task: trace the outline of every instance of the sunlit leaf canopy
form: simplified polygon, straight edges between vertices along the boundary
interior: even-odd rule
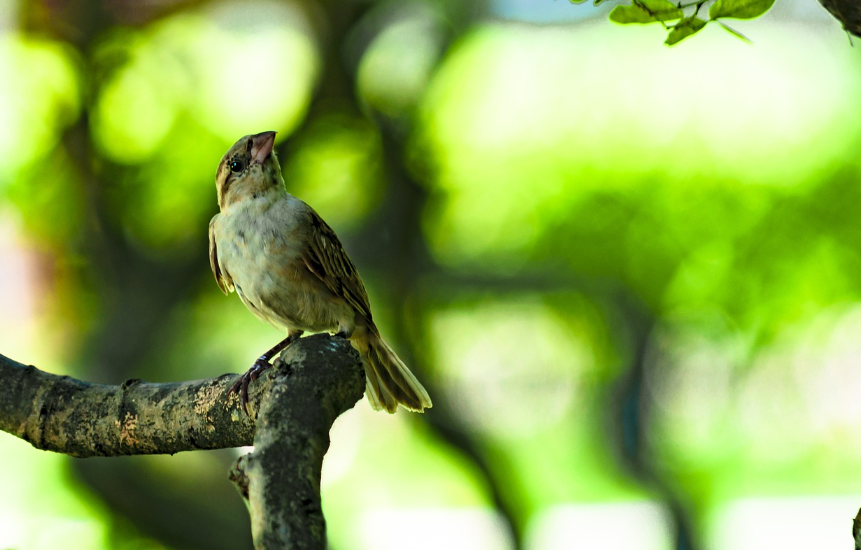
[[[673,537],[661,494],[622,467],[612,415],[636,351],[630,304],[648,323],[642,398],[648,410],[646,456],[661,482],[682,495],[699,535],[714,548],[743,548],[743,538],[729,538],[740,497],[859,492],[857,432],[861,271],[858,230],[861,61],[835,28],[767,20],[757,25],[753,47],[710,27],[669,50],[651,29],[597,23],[544,27],[475,21],[447,48],[446,14],[437,6],[415,4],[393,15],[368,17],[358,35],[375,33],[355,65],[355,89],[362,112],[332,101],[309,113],[326,61],[307,14],[291,3],[213,4],[175,13],[143,27],[119,26],[99,38],[89,63],[70,44],[17,30],[0,33],[0,215],[15,230],[17,247],[38,256],[42,275],[6,291],[52,296],[24,321],[4,321],[0,353],[87,377],[82,365],[94,331],[118,298],[99,288],[84,241],[93,222],[90,189],[66,134],[85,111],[107,220],[132,250],[153,261],[169,263],[201,249],[196,290],[164,315],[144,356],[151,370],[132,375],[153,380],[191,379],[239,370],[281,335],[255,321],[235,298],[225,299],[209,279],[205,257],[206,224],[215,210],[214,170],[227,147],[243,134],[275,129],[288,189],[314,206],[342,236],[364,276],[381,327],[399,350],[409,349],[441,402],[454,413],[481,461],[442,440],[436,428],[411,415],[373,415],[363,403],[337,422],[324,469],[323,499],[334,548],[400,548],[417,531],[428,544],[452,543],[432,536],[467,524],[473,534],[464,548],[502,548],[511,543],[493,512],[497,498],[508,503],[516,529],[538,550],[577,540],[568,525],[602,525],[582,518],[628,518],[641,548],[666,548]],[[26,447],[2,437],[1,447],[27,475],[10,486],[14,495],[0,505],[0,546],[50,549],[57,540],[35,534],[43,523],[79,522],[79,548],[112,547],[118,536],[157,548],[170,546],[109,525],[107,508],[79,497],[58,475],[58,456],[30,464]],[[433,268],[413,278],[410,294],[394,295],[398,261],[361,251],[387,243],[362,243],[363,230],[386,206],[392,163],[377,121],[396,120],[406,169],[428,195],[417,217]],[[203,484],[222,464],[205,453],[153,460],[147,469],[178,488]],[[47,495],[61,503],[37,517]]]
[[[853,193],[854,185],[835,182],[856,171],[860,113],[854,107],[861,79],[844,65],[853,65],[852,52],[829,53],[815,34],[802,35],[804,40],[780,41],[781,33],[763,27],[769,39],[755,49],[732,43],[719,48],[706,41],[658,56],[648,47],[631,48],[630,38],[603,44],[601,55],[575,56],[568,54],[600,41],[607,29],[595,26],[577,32],[492,28],[480,29],[440,71],[428,95],[425,113],[428,147],[438,159],[435,184],[445,193],[438,209],[428,213],[428,234],[439,261],[454,266],[478,264],[510,271],[550,262],[564,263],[576,273],[623,280],[655,308],[709,301],[755,323],[762,313],[780,321],[761,299],[800,306],[796,292],[778,293],[764,286],[782,282],[813,293],[850,292],[851,275],[836,267],[827,284],[803,272],[807,260],[818,270],[829,269],[830,262],[853,260],[853,213],[832,202],[835,193]],[[817,209],[834,208],[827,231],[813,231]],[[836,257],[832,247],[848,249],[845,259]],[[690,68],[677,77],[679,66]],[[775,269],[786,276],[774,279]]]

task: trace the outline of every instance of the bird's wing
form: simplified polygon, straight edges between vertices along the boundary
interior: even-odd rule
[[[308,270],[321,280],[332,293],[343,298],[368,320],[372,319],[367,293],[360,277],[352,262],[346,253],[340,241],[335,233],[310,206],[309,211],[311,232],[308,244],[302,256],[303,261]]]
[[[218,216],[217,214],[211,221],[209,225],[209,255],[211,268],[217,284],[221,291],[226,295],[233,290],[233,284],[231,279],[227,273],[222,272],[218,261],[215,235],[214,230],[215,221]]]

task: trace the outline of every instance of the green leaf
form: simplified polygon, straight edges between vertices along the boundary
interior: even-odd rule
[[[673,27],[668,36],[665,42],[666,45],[673,45],[690,36],[696,33],[706,26],[707,22],[696,17],[691,17],[683,20]]]
[[[581,4],[587,1],[588,0],[569,0],[570,3],[575,4]]]
[[[753,44],[751,40],[738,31],[728,26],[720,21],[717,21],[718,24],[730,33],[741,39],[749,44]]]
[[[761,16],[771,8],[775,0],[717,0],[717,2],[711,6],[709,13],[710,19],[715,19],[725,17],[743,19],[749,19]]]
[[[593,6],[598,6],[609,0],[594,0],[593,2]]]
[[[683,12],[674,4],[668,0],[635,0],[632,5],[616,6],[610,13],[609,18],[611,21],[622,24],[637,23],[647,23],[668,21],[683,18]]]

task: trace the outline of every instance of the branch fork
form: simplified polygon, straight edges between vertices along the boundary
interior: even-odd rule
[[[155,454],[255,445],[252,452],[239,458],[229,475],[249,507],[255,549],[295,548],[323,550],[326,546],[325,524],[320,503],[320,477],[323,457],[329,446],[329,430],[337,417],[354,406],[363,396],[365,381],[360,359],[348,342],[324,333],[297,340],[250,388],[249,415],[242,412],[237,394],[227,392],[241,375],[224,375],[210,380],[156,384],[133,379],[119,385],[92,384],[66,376],[54,375],[0,356],[0,429],[30,442],[36,448],[79,457]]]

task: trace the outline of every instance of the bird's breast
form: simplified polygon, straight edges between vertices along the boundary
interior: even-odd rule
[[[342,316],[338,302],[343,300],[331,294],[319,280],[308,271],[302,259],[303,250],[307,247],[295,217],[288,210],[277,206],[266,209],[233,209],[227,215],[223,213],[215,229],[218,260],[222,268],[232,279],[237,292],[244,303],[256,316],[277,326],[312,331],[330,330],[338,326],[338,317]]]

